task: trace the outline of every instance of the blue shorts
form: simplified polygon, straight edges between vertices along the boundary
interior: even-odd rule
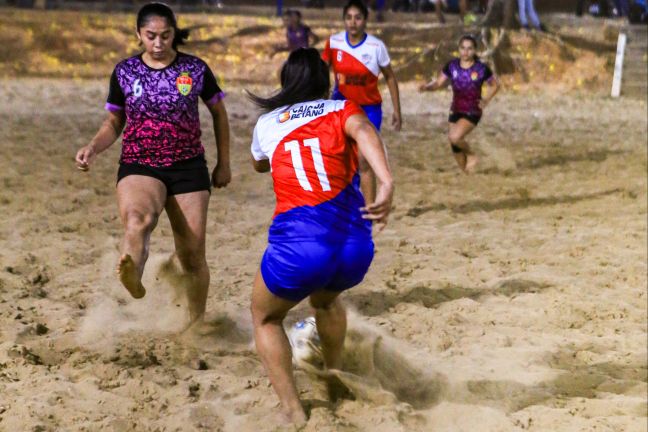
[[[377,104],[367,105],[361,105],[361,109],[362,108],[372,124],[373,124],[379,132],[381,128],[382,118],[382,103]],[[334,100],[347,100],[344,96],[336,87],[333,91],[331,97]]]
[[[261,273],[265,283],[271,293],[283,299],[298,302],[307,297],[314,292],[322,289],[341,292],[358,284],[362,281],[368,270],[374,255],[374,244],[370,237],[348,238],[341,242],[303,241],[269,243],[261,262]]]
[[[380,102],[379,104],[369,105],[362,105],[361,108],[362,108],[372,124],[373,124],[379,132],[381,128],[382,118],[382,110]]]

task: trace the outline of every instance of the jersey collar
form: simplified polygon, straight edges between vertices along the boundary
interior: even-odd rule
[[[345,38],[348,45],[352,48],[356,48],[363,44],[366,40],[368,36],[368,35],[365,31],[363,39],[355,45],[351,44],[351,43],[348,37],[348,32],[345,32]]]

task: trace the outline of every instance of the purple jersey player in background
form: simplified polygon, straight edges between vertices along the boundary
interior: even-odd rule
[[[291,52],[299,48],[308,48],[318,43],[320,39],[311,29],[310,27],[302,23],[302,15],[300,11],[295,9],[287,9],[282,16],[283,22],[286,29],[286,39],[287,45],[280,45],[275,47],[274,51],[271,55],[271,57],[277,53],[283,51],[287,51]]]
[[[199,58],[178,52],[176,47],[188,37],[188,30],[178,29],[174,12],[163,3],[149,3],[141,8],[137,17],[137,36],[144,48],[144,52],[119,63],[112,74],[107,105],[108,117],[90,143],[77,151],[76,162],[80,170],[87,171],[98,155],[112,145],[123,131],[123,142],[117,180],[117,194],[119,210],[125,232],[120,248],[121,255],[117,268],[121,282],[134,298],[142,298],[146,291],[142,283],[142,276],[149,249],[150,236],[162,211],[166,210],[173,231],[176,253],[163,268],[179,277],[173,279],[185,282],[191,323],[200,321],[205,311],[209,279],[209,272],[205,256],[206,219],[211,185],[219,188],[227,185],[231,178],[229,162],[229,127],[222,92],[208,66]],[[207,105],[212,116],[218,154],[217,164],[210,178],[202,144],[198,110],[199,98]]]
[[[449,128],[448,137],[452,151],[459,166],[466,173],[472,172],[478,160],[476,156],[471,150],[465,138],[476,126],[480,121],[483,110],[490,102],[499,89],[499,83],[488,66],[480,61],[475,54],[477,43],[475,38],[470,35],[463,35],[459,42],[459,49],[460,57],[449,62],[435,80],[420,86],[419,91],[434,91],[444,87],[449,81],[452,86],[453,98],[449,120]],[[482,98],[482,87],[484,83],[488,84],[487,94]]]

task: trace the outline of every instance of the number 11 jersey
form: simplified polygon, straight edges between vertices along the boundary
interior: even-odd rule
[[[316,100],[279,108],[261,116],[255,126],[251,151],[256,161],[269,159],[277,203],[272,224],[269,231],[269,242],[304,241],[342,241],[350,237],[371,237],[371,223],[363,219],[360,209],[365,203],[359,187],[357,144],[345,135],[344,128],[347,119],[354,114],[365,114],[358,105],[350,101]]]

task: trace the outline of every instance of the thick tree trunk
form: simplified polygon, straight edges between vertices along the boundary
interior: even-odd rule
[[[486,27],[501,27],[510,29],[518,26],[515,16],[517,9],[517,0],[490,0],[488,8],[481,24]]]

